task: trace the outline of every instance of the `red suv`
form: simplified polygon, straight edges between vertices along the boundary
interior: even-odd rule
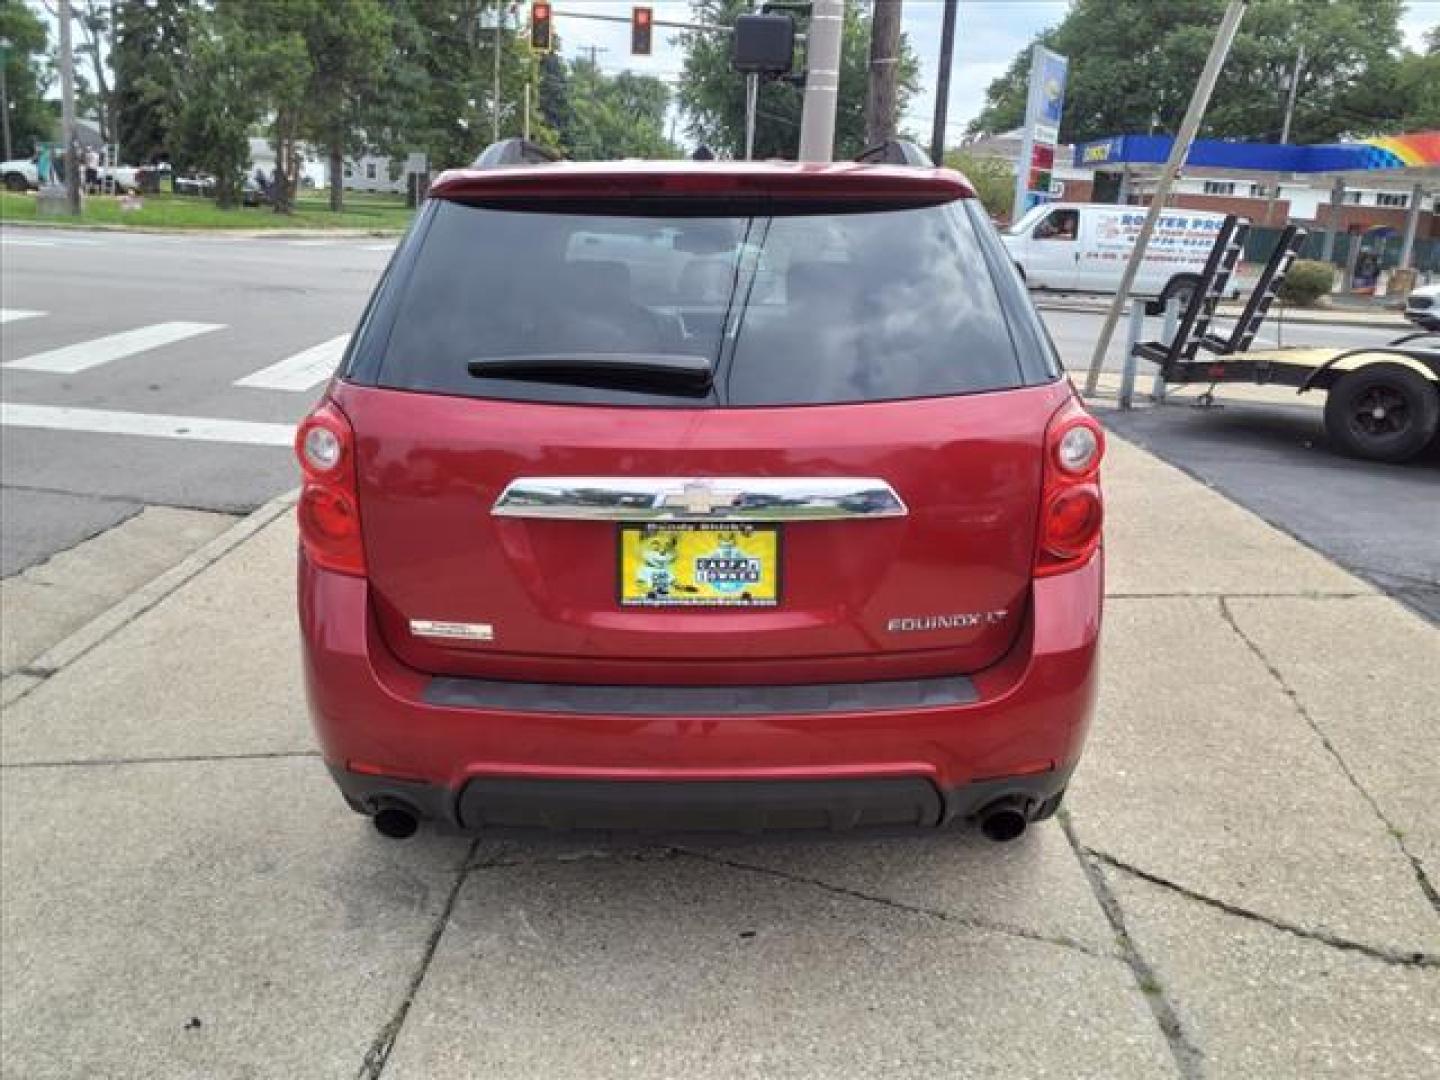
[[[992,838],[1010,838],[1056,810],[1081,750],[1093,704],[1102,596],[1100,428],[1082,407],[1004,249],[965,178],[951,170],[889,166],[645,162],[480,168],[443,174],[377,288],[335,381],[296,435],[301,467],[299,604],[310,706],[328,764],[348,802],[390,836],[408,836],[423,819],[458,826],[761,828],[935,825],[975,819]]]

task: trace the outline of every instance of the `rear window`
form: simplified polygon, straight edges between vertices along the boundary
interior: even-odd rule
[[[458,395],[540,401],[746,406],[842,403],[952,395],[1018,386],[1023,382],[1017,351],[972,221],[959,204],[871,212],[732,216],[621,216],[473,206],[441,200],[433,208],[407,276],[393,285],[400,290],[377,374],[381,386]],[[685,394],[633,370],[635,358],[697,358],[710,364],[711,388]]]

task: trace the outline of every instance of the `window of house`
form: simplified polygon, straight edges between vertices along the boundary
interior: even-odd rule
[[[1409,193],[1400,193],[1382,192],[1377,194],[1376,205],[1381,207],[1398,208],[1406,208],[1409,203]]]
[[[353,165],[347,162],[344,166],[343,174],[346,179],[353,178],[354,172]]]
[[[1214,181],[1208,180],[1204,182],[1203,191],[1204,195],[1227,196],[1232,196],[1235,192],[1235,186],[1234,182],[1224,181]]]
[[[1347,204],[1354,205],[1359,205],[1362,203],[1363,193],[1358,191],[1346,191],[1344,200]]]
[[[366,179],[372,181],[377,179],[377,169],[376,164],[373,162],[367,162],[365,167],[366,173]]]

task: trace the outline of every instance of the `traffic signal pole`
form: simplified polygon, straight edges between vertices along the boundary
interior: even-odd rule
[[[808,68],[802,114],[799,150],[799,160],[803,162],[830,162],[833,157],[835,119],[837,110],[839,73],[844,17],[844,0],[814,0],[808,35]]]

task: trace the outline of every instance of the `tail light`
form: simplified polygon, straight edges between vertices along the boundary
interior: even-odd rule
[[[1041,515],[1034,573],[1036,577],[1054,576],[1086,565],[1101,543],[1103,505],[1098,474],[1105,447],[1103,430],[1074,397],[1052,416],[1045,437]]]
[[[303,483],[298,508],[299,529],[302,547],[310,561],[318,567],[355,576],[364,576],[366,571],[360,523],[355,461],[355,440],[352,427],[342,411],[332,401],[324,400],[301,423],[296,433],[295,448],[302,470]]]

